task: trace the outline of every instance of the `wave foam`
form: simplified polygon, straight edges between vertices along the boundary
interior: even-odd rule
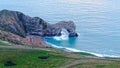
[[[103,57],[114,58],[120,58],[120,56],[110,55],[105,54],[101,54],[90,52],[80,50],[72,48],[65,47],[59,46],[57,46],[48,42],[45,42],[48,44],[52,46],[53,47],[62,49],[68,52],[82,52],[92,54],[99,57]]]
[[[60,36],[56,36],[52,38],[59,41],[62,40],[68,40],[68,36],[67,33],[66,33],[62,31],[61,33],[63,34]]]

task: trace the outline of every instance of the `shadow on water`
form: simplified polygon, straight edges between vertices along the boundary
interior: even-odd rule
[[[71,45],[75,45],[76,43],[77,37],[70,37],[68,40],[69,44]]]

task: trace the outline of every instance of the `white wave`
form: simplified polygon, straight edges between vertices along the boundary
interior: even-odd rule
[[[120,56],[116,55],[109,55],[103,54],[103,57],[107,57],[114,58],[120,58]]]
[[[92,54],[99,57],[103,57],[116,58],[120,58],[120,56],[116,55],[112,55],[102,54],[95,53],[84,51],[71,48],[66,48],[66,49],[71,51],[74,52],[82,52]]]
[[[56,36],[52,38],[59,41],[62,40],[68,40],[68,36],[67,33],[66,33],[62,31],[61,33],[63,34],[60,36]]]
[[[71,52],[83,52],[92,54],[99,57],[103,57],[101,54],[93,53],[80,50],[79,50],[72,48],[65,47],[59,46],[57,46],[53,44],[46,42],[48,44],[52,46],[53,47],[63,49],[66,51]]]
[[[71,48],[65,48],[74,52],[82,52],[92,54],[99,57],[104,57],[100,54],[95,53],[84,51]]]
[[[78,34],[79,37],[80,35],[80,33],[76,33]]]
[[[110,55],[105,54],[101,54],[89,52],[76,49],[72,48],[65,47],[59,46],[57,46],[53,44],[46,42],[48,44],[52,46],[53,47],[62,49],[68,52],[82,52],[92,54],[99,57],[103,57],[114,58],[120,58],[120,56]]]

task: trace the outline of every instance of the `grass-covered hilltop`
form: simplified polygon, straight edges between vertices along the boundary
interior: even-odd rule
[[[62,50],[57,48],[52,47],[48,45],[44,42],[43,37],[48,36],[60,36],[63,28],[67,30],[69,34],[69,37],[77,37],[78,35],[75,30],[76,30],[76,28],[74,22],[70,21],[61,21],[55,24],[50,24],[46,22],[42,19],[38,17],[31,17],[23,14],[23,13],[16,11],[5,10],[1,10],[0,13],[0,68],[120,68],[120,59],[118,58],[112,58],[98,57],[94,55],[88,53],[80,52],[75,52],[67,51],[63,49]]]
[[[120,66],[120,59],[118,58],[100,58],[95,56],[91,54],[81,52],[77,53],[71,52],[66,52],[55,48],[45,47],[34,47],[26,46],[11,44],[7,44],[0,42],[0,68],[119,68]]]

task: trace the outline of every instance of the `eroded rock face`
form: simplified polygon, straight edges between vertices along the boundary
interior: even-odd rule
[[[23,14],[23,13],[15,11],[3,10],[1,11],[0,12],[0,29],[3,30],[11,32],[15,34],[17,34],[21,36],[26,37],[28,35],[33,35],[31,34],[40,35],[41,37],[42,34],[42,30],[47,27],[46,26],[47,23],[45,21],[38,17],[33,17],[33,18]]]
[[[47,27],[48,28],[44,29],[43,34],[44,32],[43,36],[60,36],[61,35],[61,31],[62,31],[61,27],[55,24],[53,24],[49,25],[51,24],[47,25]]]
[[[46,29],[44,31],[44,36],[60,36],[61,34],[62,29],[66,29],[68,31],[69,35],[69,37],[77,37],[78,35],[75,30],[76,30],[76,27],[73,21],[61,21],[55,24],[49,25],[48,25]]]
[[[2,31],[1,34],[4,35],[3,33],[9,32],[10,35],[8,35],[8,38],[12,40],[13,38],[13,40],[17,40],[18,42],[22,40],[26,40],[27,39],[26,43],[33,45],[38,45],[43,43],[39,42],[40,41],[42,40],[38,37],[51,36],[60,36],[61,34],[62,29],[66,29],[68,31],[69,35],[69,37],[76,37],[78,36],[76,32],[75,33],[76,27],[74,23],[75,22],[69,21],[61,21],[55,24],[50,24],[45,21],[42,19],[38,17],[32,17],[25,15],[22,13],[17,11],[3,10],[1,11],[0,12],[0,30]],[[13,36],[10,36],[11,35]]]
[[[57,25],[61,27],[62,30],[63,28],[67,30],[69,34],[69,37],[77,37],[78,35],[76,32],[76,27],[73,21],[60,21],[60,22],[55,25]]]
[[[46,46],[46,44],[42,39],[42,37],[33,35],[27,36],[25,38],[20,36],[7,31],[8,32],[0,30],[0,39],[6,41],[13,43],[22,45],[26,45],[39,46]]]

